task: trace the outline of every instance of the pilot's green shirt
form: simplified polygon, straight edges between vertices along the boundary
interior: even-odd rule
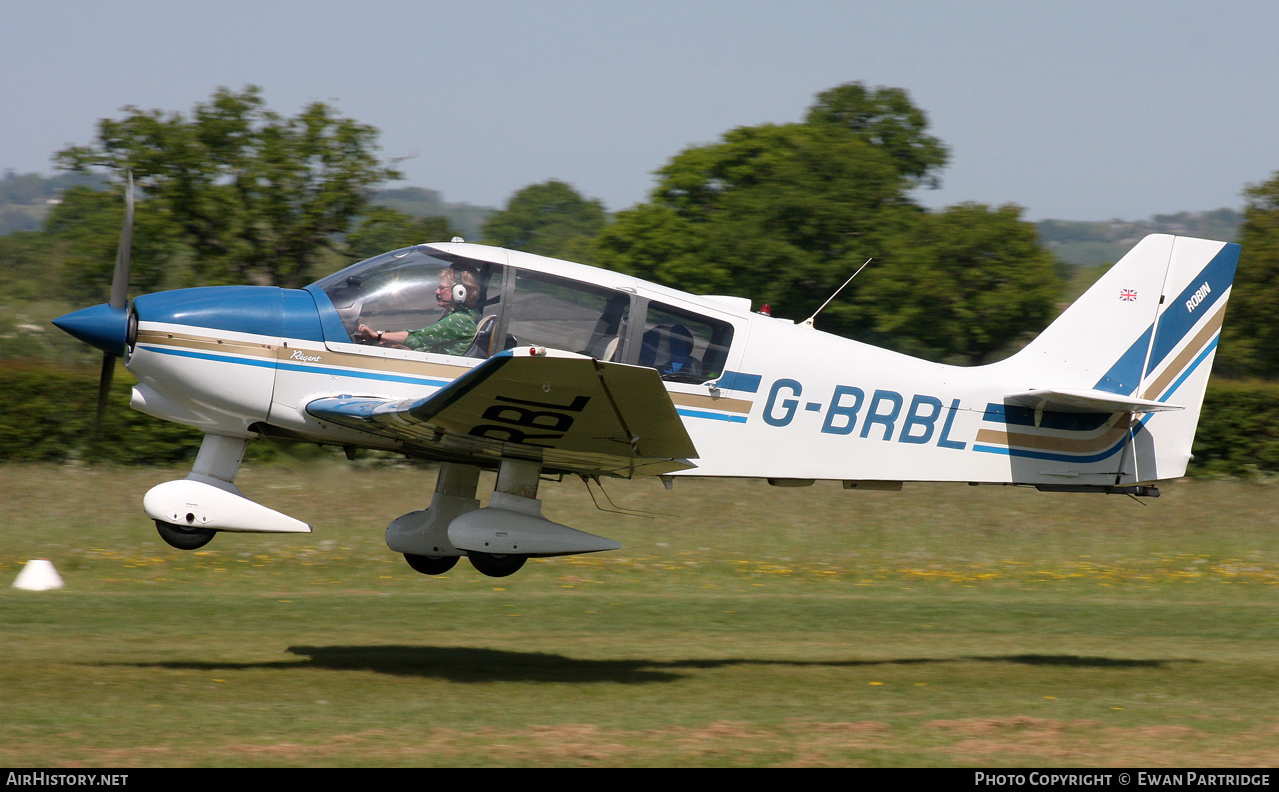
[[[439,353],[453,355],[462,355],[470,345],[476,333],[479,311],[471,308],[455,308],[445,313],[438,321],[426,328],[410,331],[405,341],[405,345],[414,351]]]

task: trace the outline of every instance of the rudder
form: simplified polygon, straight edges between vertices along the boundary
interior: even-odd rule
[[[1178,237],[1175,241],[1163,291],[1163,298],[1138,393],[1140,397],[1183,406],[1183,410],[1147,414],[1136,426],[1133,480],[1182,476],[1191,457],[1193,441],[1241,249],[1237,244]]]
[[[1024,375],[1057,388],[1079,388],[1176,404],[1184,409],[1137,414],[1116,483],[1130,483],[1184,475],[1240,251],[1237,244],[1166,235],[1151,235],[1142,240],[1027,347],[1006,362]]]

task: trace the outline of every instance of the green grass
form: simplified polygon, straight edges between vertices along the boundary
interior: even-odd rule
[[[139,508],[145,489],[186,471],[0,466],[0,579],[10,581],[29,558],[51,558],[68,585],[57,592],[0,591],[0,766],[707,765],[1274,766],[1279,760],[1273,692],[1279,685],[1279,486],[1228,481],[1177,481],[1156,501],[985,487],[910,485],[901,493],[845,492],[833,486],[777,490],[753,481],[680,481],[669,494],[652,480],[607,485],[617,505],[677,515],[645,520],[597,512],[577,481],[543,485],[548,517],[622,541],[615,553],[532,561],[513,578],[485,579],[464,563],[438,579],[418,575],[383,546],[382,531],[392,517],[426,504],[434,478],[418,469],[322,465],[301,469],[247,468],[236,482],[250,495],[317,526],[310,536],[220,536],[202,551],[183,553],[163,545]]]

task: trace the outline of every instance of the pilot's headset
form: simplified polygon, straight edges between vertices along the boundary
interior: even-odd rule
[[[463,275],[469,273],[474,277],[474,273],[456,266],[451,268],[453,274],[454,284],[451,291],[451,296],[454,303],[464,306],[467,305],[468,298],[471,296],[468,288],[464,282]]]

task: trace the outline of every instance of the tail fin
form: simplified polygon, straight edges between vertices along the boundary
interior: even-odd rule
[[[1130,435],[1115,483],[1131,483],[1184,475],[1240,251],[1238,244],[1153,234],[1142,240],[1026,348],[1006,361],[1021,380],[1050,394],[1074,396],[1094,405],[1126,399],[1137,402]],[[1048,404],[1063,404],[1049,396]],[[1119,408],[1089,410],[1119,412]]]

